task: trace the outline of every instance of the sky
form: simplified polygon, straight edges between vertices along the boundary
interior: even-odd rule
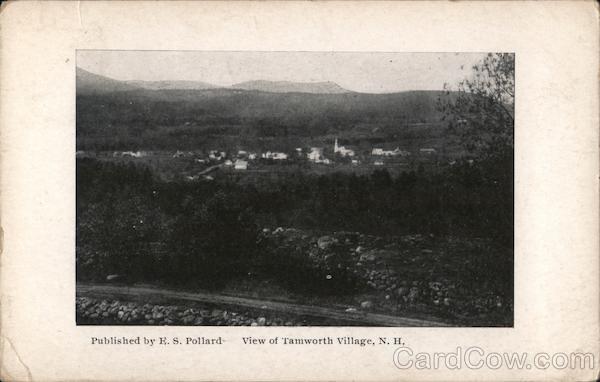
[[[77,66],[90,72],[120,80],[184,80],[201,81],[221,86],[227,86],[244,81],[257,80],[305,82],[331,81],[351,91],[370,93],[385,93],[412,90],[442,90],[445,83],[453,86],[471,74],[471,66],[483,59],[486,53],[400,53],[324,52],[188,51],[133,51],[79,50],[77,54]]]

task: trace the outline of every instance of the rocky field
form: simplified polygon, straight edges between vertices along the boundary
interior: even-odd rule
[[[352,232],[338,232],[325,235],[293,229],[276,228],[263,230],[263,234],[269,237],[282,255],[289,252],[305,254],[312,262],[316,272],[320,272],[325,281],[334,282],[336,277],[353,278],[357,285],[355,293],[340,299],[346,303],[348,311],[372,311],[396,315],[424,315],[437,317],[451,323],[478,326],[496,325],[501,326],[512,325],[513,300],[512,289],[512,251],[499,249],[482,239],[407,235],[399,237],[384,238]]]
[[[198,326],[202,325],[213,326],[298,326],[316,324],[307,318],[297,317],[288,317],[280,314],[276,316],[262,312],[256,312],[248,310],[238,311],[225,310],[207,306],[197,306],[192,308],[188,306],[154,304],[115,300],[99,299],[84,297],[77,297],[76,304],[77,323],[85,325],[167,325]]]
[[[512,251],[501,250],[482,239],[409,235],[385,238],[353,232],[336,232],[327,234],[290,228],[263,228],[261,235],[266,253],[254,274],[248,273],[248,279],[235,281],[219,293],[268,300],[329,307],[351,314],[366,312],[411,318],[431,319],[459,326],[511,326],[513,314],[512,275]],[[80,297],[77,301],[78,324],[182,325],[257,325],[261,326],[332,325],[341,324],[312,318],[276,315],[243,309],[237,311],[217,306],[188,306],[112,300],[102,300]],[[304,284],[302,290],[297,283]]]

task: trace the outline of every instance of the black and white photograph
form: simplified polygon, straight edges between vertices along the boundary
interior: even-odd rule
[[[514,182],[515,54],[508,52],[369,52],[78,50],[76,54],[76,147],[75,308],[77,325],[265,326],[458,327],[514,327]]]

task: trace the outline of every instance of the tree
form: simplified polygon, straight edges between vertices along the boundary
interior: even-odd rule
[[[174,271],[175,277],[183,281],[196,280],[199,284],[204,283],[210,286],[221,284],[233,277],[246,273],[251,265],[254,257],[258,250],[257,244],[258,232],[253,211],[243,200],[243,195],[219,191],[207,200],[202,197],[189,197],[184,200],[184,213],[180,214],[175,221],[170,247],[174,249],[175,256],[169,265]]]
[[[448,121],[450,128],[460,136],[465,147],[469,154],[479,157],[487,158],[491,157],[512,158],[514,146],[514,101],[515,95],[514,72],[514,54],[504,53],[489,53],[482,61],[472,67],[472,76],[462,81],[458,84],[457,92],[452,92],[452,88],[446,85],[446,97],[440,98],[438,105]]]
[[[449,121],[450,129],[454,131],[461,137],[461,141],[469,156],[474,157],[476,166],[471,166],[468,162],[454,168],[452,176],[456,176],[459,183],[468,188],[472,187],[472,179],[478,179],[479,189],[483,190],[488,208],[483,209],[485,213],[479,221],[490,228],[492,236],[511,247],[513,243],[514,190],[514,107],[515,93],[514,72],[515,68],[514,55],[505,53],[490,53],[479,63],[472,67],[472,76],[459,83],[457,92],[447,91],[446,97],[439,102],[440,107]]]

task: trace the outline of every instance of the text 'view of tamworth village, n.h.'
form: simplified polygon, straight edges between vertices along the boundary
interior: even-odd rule
[[[513,326],[513,249],[514,55],[501,53],[180,52],[158,51],[90,51],[78,51],[76,74],[76,142],[77,218],[76,233],[77,323],[85,325],[409,326]]]

